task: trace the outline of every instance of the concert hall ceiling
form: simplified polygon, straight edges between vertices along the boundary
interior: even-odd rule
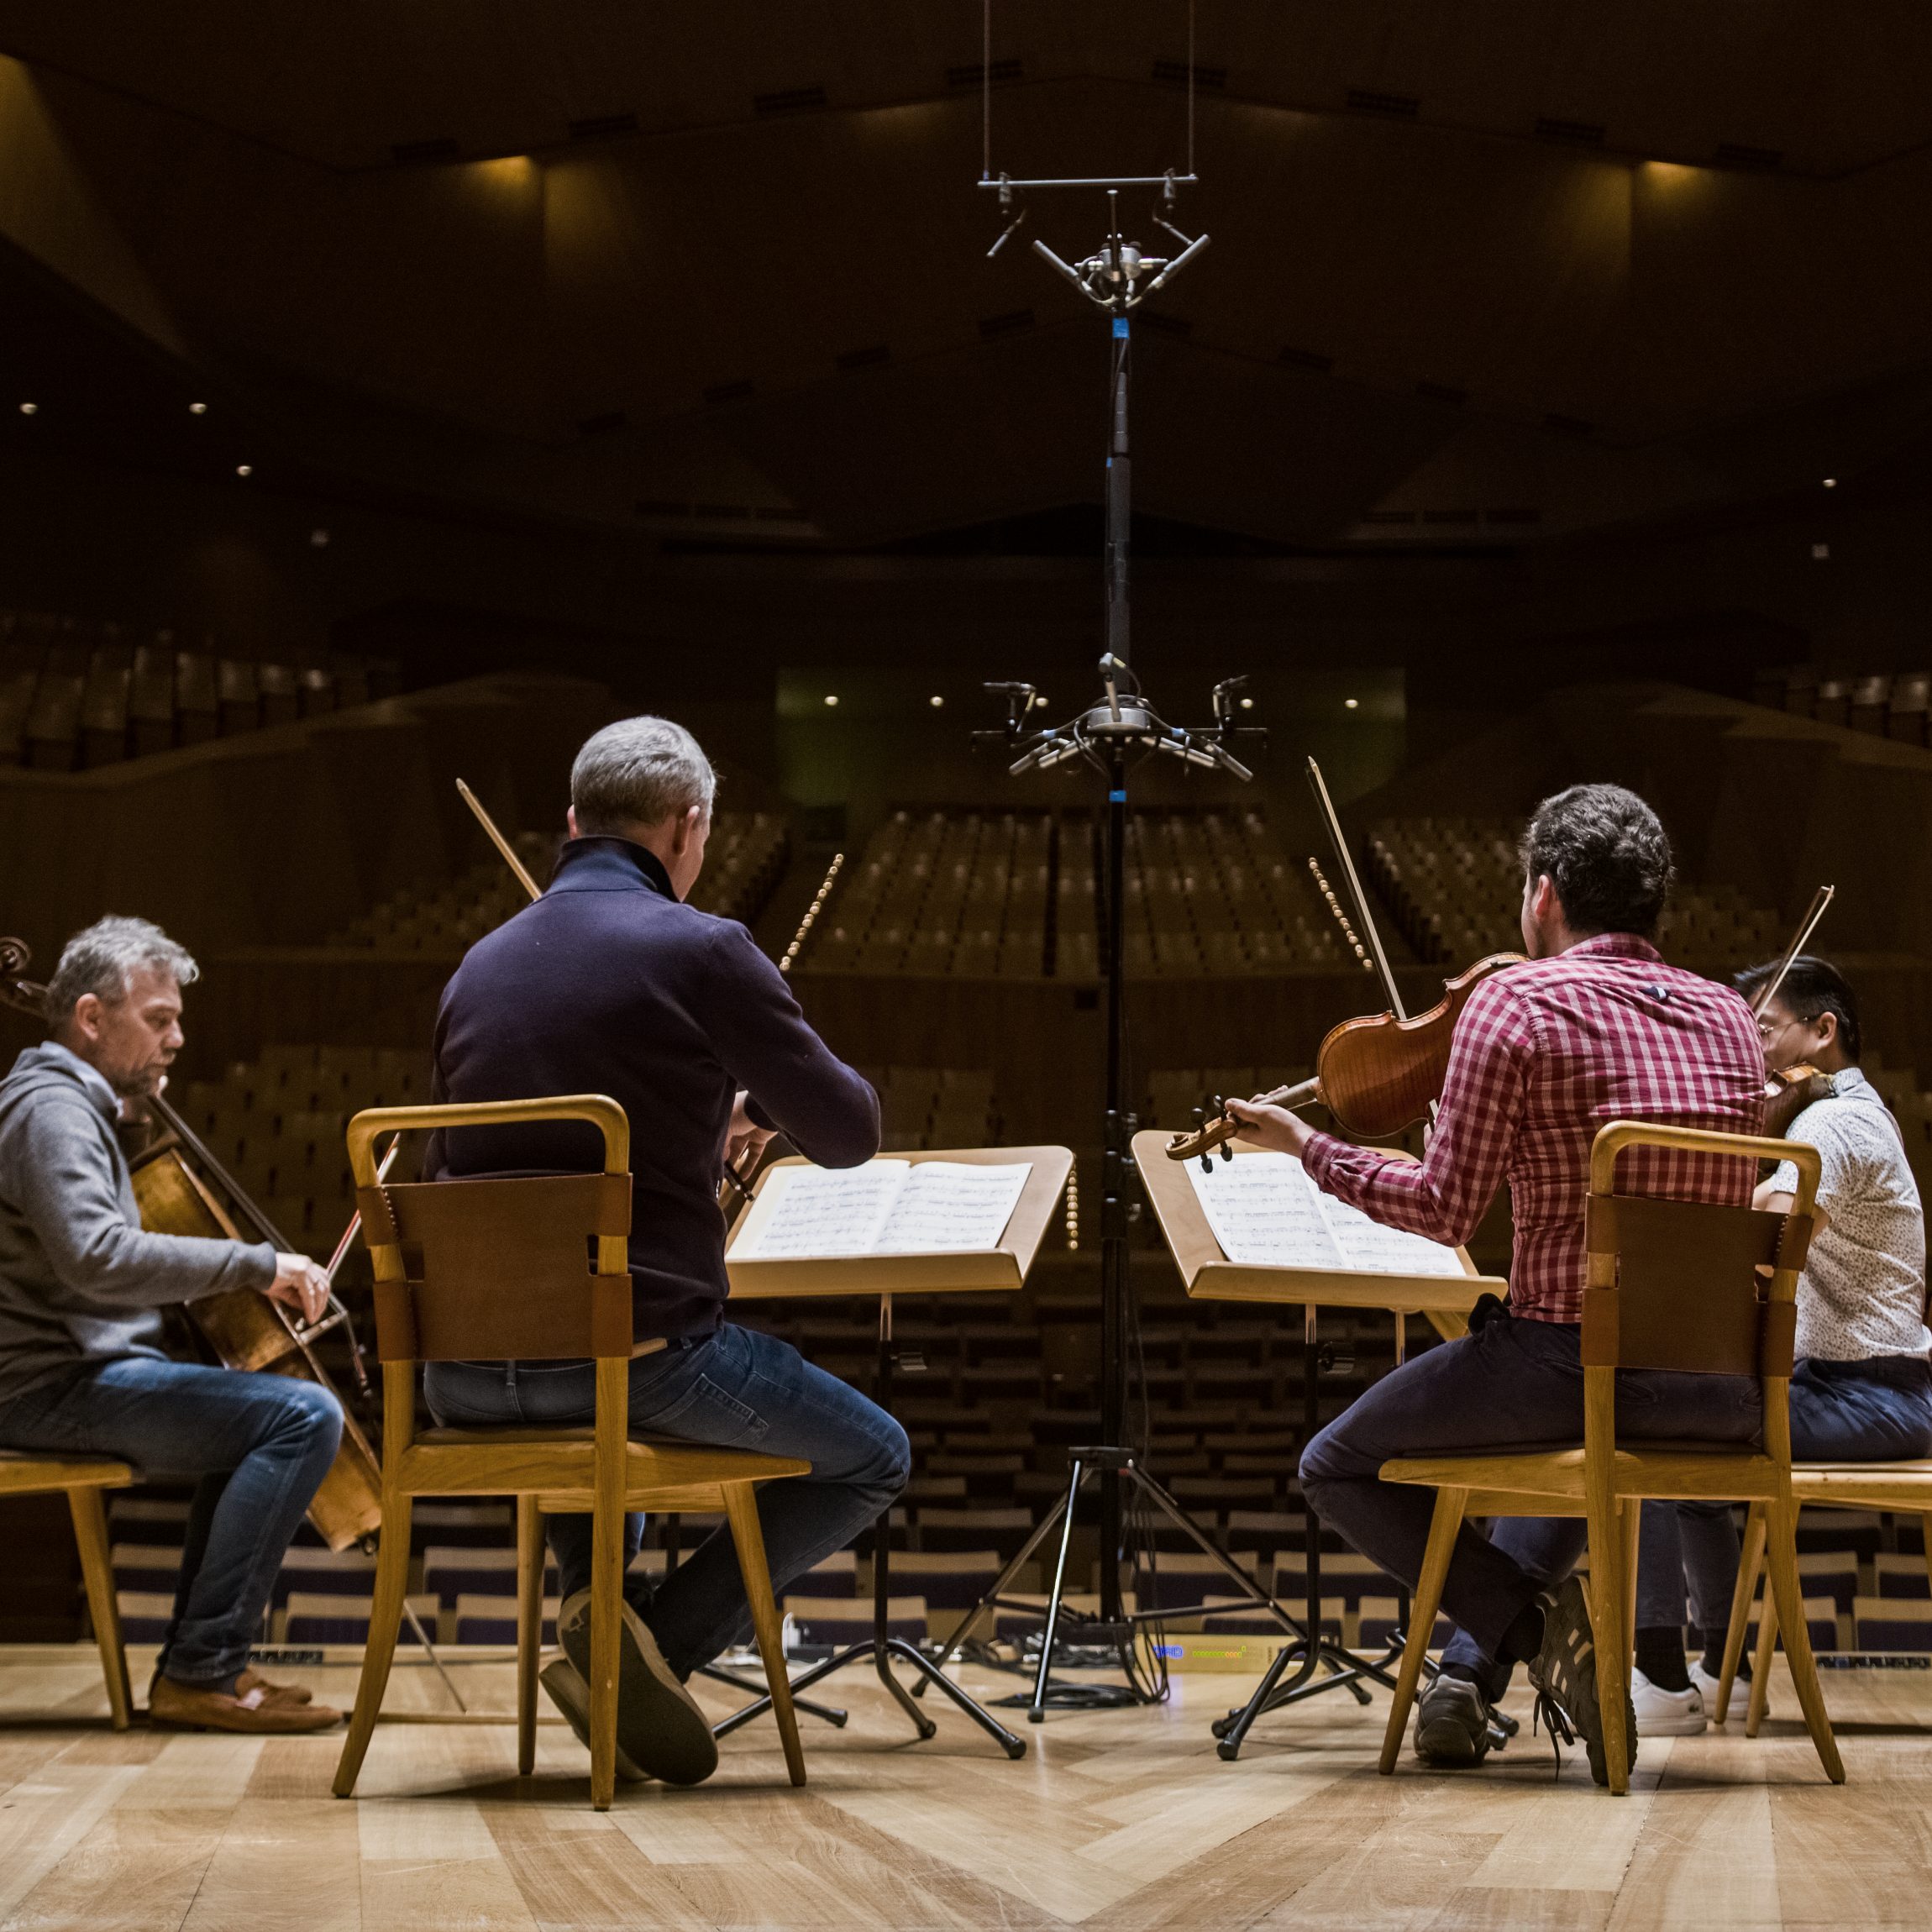
[[[268,426],[293,460],[386,490],[662,535],[863,547],[1090,500],[1096,493],[1104,403],[1102,323],[1026,246],[1036,236],[1074,258],[1101,239],[1097,194],[1034,192],[1017,238],[989,261],[1001,217],[981,171],[980,13],[975,0],[715,0],[700,8],[602,0],[199,0],[171,7],[0,1],[0,226],[17,252],[148,347],[160,366]],[[1137,501],[1159,516],[1294,545],[1509,544],[1769,501],[1913,461],[1932,404],[1932,11],[1898,0],[1837,9],[1797,0],[1200,0],[1195,56],[1199,186],[1182,190],[1176,220],[1213,245],[1146,310],[1137,353]],[[1185,0],[995,0],[991,158],[1015,174],[1159,171],[1185,155]],[[1126,197],[1128,233],[1155,248],[1150,192]]]

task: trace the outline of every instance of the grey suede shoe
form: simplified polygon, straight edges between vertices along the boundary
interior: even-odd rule
[[[586,1751],[590,1748],[590,1698],[587,1683],[567,1656],[559,1656],[539,1672],[540,1683]],[[619,1743],[615,1752],[615,1767],[617,1776],[633,1782],[648,1782],[648,1775],[636,1766]]]
[[[629,1604],[620,1601],[617,1738],[619,1751],[645,1774],[677,1785],[696,1785],[716,1770],[719,1755],[707,1719],[664,1659],[651,1631]],[[560,1607],[558,1625],[560,1646],[587,1687],[591,1667],[590,1591],[575,1592]]]

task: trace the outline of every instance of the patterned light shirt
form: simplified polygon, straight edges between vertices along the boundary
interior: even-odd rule
[[[1654,946],[1632,934],[1610,933],[1586,939],[1560,954],[1503,969],[1473,990],[1457,1025],[1436,1126],[1420,1165],[1317,1131],[1304,1152],[1305,1170],[1316,1184],[1380,1221],[1454,1246],[1467,1242],[1504,1179],[1509,1186],[1515,1230],[1509,1305],[1513,1314],[1553,1322],[1580,1322],[1585,1273],[1584,1223],[1591,1142],[1608,1121],[1632,1118],[1750,1134],[1761,1126],[1765,1074],[1761,1042],[1749,1007],[1734,990],[1663,963]],[[1735,1158],[1634,1148],[1619,1163],[1619,1191],[1736,1205],[1750,1202],[1756,1165]]]
[[[1925,1236],[1920,1199],[1898,1127],[1882,1099],[1858,1068],[1850,1068],[1832,1075],[1836,1097],[1814,1102],[1794,1118],[1786,1137],[1817,1147],[1823,1168],[1817,1198],[1829,1221],[1811,1246],[1798,1293],[1796,1347],[1799,1355],[1842,1361],[1926,1353],[1932,1340],[1925,1325]],[[1787,1162],[1772,1177],[1775,1192],[1795,1192],[1796,1168]]]

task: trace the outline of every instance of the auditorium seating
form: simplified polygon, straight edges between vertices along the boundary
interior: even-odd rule
[[[1814,665],[1797,665],[1760,671],[1754,681],[1753,697],[1761,705],[1916,746],[1932,746],[1932,671],[1845,675],[1823,674]]]
[[[55,772],[90,769],[365,703],[400,689],[399,669],[390,660],[367,660],[332,652],[319,660],[225,652],[212,638],[192,644],[164,630],[138,643],[115,625],[33,612],[0,612],[0,763]]]
[[[529,902],[528,893],[500,856],[493,853],[439,890],[410,889],[393,895],[333,935],[330,945],[453,959]],[[782,815],[770,811],[718,811],[715,816],[704,867],[687,902],[701,910],[748,923],[757,918],[784,874],[789,853],[789,832]],[[527,869],[540,887],[547,881],[555,858],[558,840],[525,832],[511,841]]]
[[[1362,857],[1365,879],[1396,928],[1420,960],[1460,969],[1491,953],[1521,950],[1520,917],[1524,876],[1515,843],[1520,826],[1502,819],[1429,816],[1378,822],[1370,831]],[[1777,952],[1788,935],[1777,911],[1751,906],[1738,889],[1726,885],[1698,885],[1678,883],[1659,943],[1667,958],[1707,973],[1730,970]]]
[[[1100,973],[1097,909],[1098,827],[1089,814],[898,811],[882,822],[816,921],[796,969],[808,973],[1092,979]],[[1343,961],[1342,940],[1299,860],[1273,838],[1259,811],[1147,810],[1131,815],[1123,910],[1125,958],[1129,975],[1140,979],[1273,973],[1291,966],[1333,966]]]

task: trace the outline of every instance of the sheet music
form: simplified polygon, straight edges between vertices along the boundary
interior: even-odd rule
[[[913,1164],[875,1245],[874,1252],[890,1254],[984,1251],[996,1247],[1031,1174],[1032,1163],[992,1166],[934,1161]]]
[[[808,1166],[775,1168],[764,1184],[731,1252],[733,1259],[790,1259],[858,1255],[877,1252],[877,1242],[901,1190],[911,1163],[900,1160],[874,1160],[858,1168],[836,1170]]]
[[[845,1170],[804,1166],[775,1168],[764,1182],[729,1253],[733,1261],[815,1259],[873,1255],[989,1251],[996,1248],[1032,1170],[1030,1162],[987,1166],[953,1162],[911,1163],[889,1158]]]
[[[1365,1272],[1416,1275],[1462,1276],[1464,1271],[1457,1250],[1419,1235],[1378,1222],[1352,1205],[1316,1190],[1320,1208],[1351,1268]]]
[[[1193,1160],[1187,1163],[1189,1178],[1215,1239],[1230,1261],[1242,1265],[1429,1276],[1461,1276],[1464,1272],[1457,1250],[1410,1232],[1387,1226],[1313,1185],[1299,1161],[1286,1154],[1268,1152],[1239,1156],[1231,1163],[1216,1160],[1209,1173]]]
[[[1280,1152],[1244,1155],[1229,1163],[1216,1159],[1206,1173],[1197,1160],[1186,1163],[1189,1177],[1216,1240],[1229,1260],[1241,1265],[1343,1270],[1350,1265],[1323,1215],[1321,1200],[1297,1160]]]

